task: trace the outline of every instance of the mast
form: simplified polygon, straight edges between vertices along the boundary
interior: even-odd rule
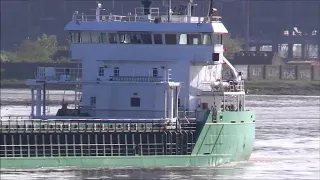
[[[210,16],[212,8],[213,8],[213,0],[210,0],[208,12],[208,16]]]
[[[168,22],[170,22],[171,18],[171,0],[168,0]]]

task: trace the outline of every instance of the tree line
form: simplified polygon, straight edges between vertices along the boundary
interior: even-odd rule
[[[1,51],[1,62],[28,62],[32,63],[39,62],[67,62],[71,60],[72,59],[64,58],[64,57],[59,59],[53,60],[54,55],[55,55],[58,50],[65,50],[68,48],[66,47],[59,47],[57,41],[57,37],[54,35],[41,34],[43,35],[39,37],[35,40],[32,40],[28,38],[23,41],[19,45],[15,45],[15,50],[11,52],[7,51]]]

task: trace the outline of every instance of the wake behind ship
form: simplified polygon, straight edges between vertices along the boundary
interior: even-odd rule
[[[248,160],[252,152],[255,135],[255,115],[252,111],[246,110],[244,84],[242,73],[237,71],[224,56],[223,37],[228,32],[218,16],[214,15],[215,9],[206,17],[195,17],[192,12],[193,3],[189,2],[187,8],[186,14],[169,11],[167,15],[161,15],[158,8],[152,8],[147,4],[141,8],[135,8],[135,15],[102,15],[102,5],[98,3],[95,16],[85,15],[74,12],[72,20],[65,28],[70,34],[72,56],[79,64],[79,68],[67,68],[39,67],[35,79],[26,80],[31,90],[31,116],[27,118],[2,117],[0,123],[0,162],[1,168],[63,167],[67,166],[84,167],[123,167],[127,166],[142,167],[187,166],[216,166],[230,162]],[[62,108],[54,115],[50,115],[48,103],[50,94],[49,90],[51,85],[73,85],[75,94],[74,107],[62,101]],[[233,79],[222,80],[222,64],[226,64],[233,74]]]

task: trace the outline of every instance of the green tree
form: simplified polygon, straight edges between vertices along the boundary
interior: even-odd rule
[[[40,38],[39,36],[36,41],[33,41],[29,39],[24,40],[20,45],[19,44],[18,50],[16,53],[16,59],[19,59],[19,61],[36,62],[45,62],[52,61],[53,56],[57,50],[57,41],[56,36],[43,34]]]
[[[11,62],[15,60],[16,58],[16,54],[11,52],[3,51],[1,51],[0,54],[0,58],[1,62]]]
[[[237,37],[235,38],[231,38],[230,34],[228,34],[223,36],[223,43],[225,50],[226,48],[225,57],[228,59],[233,59],[235,53],[243,50],[243,44],[244,40]]]

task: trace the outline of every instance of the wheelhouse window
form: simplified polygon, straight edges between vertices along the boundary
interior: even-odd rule
[[[162,34],[153,34],[154,44],[163,44],[162,38]]]
[[[83,31],[81,34],[81,42],[84,43],[91,43],[92,41],[91,37],[91,33],[87,31]]]
[[[130,34],[126,33],[118,33],[119,39],[119,41],[120,43],[129,44],[131,43],[131,38]]]
[[[179,39],[179,44],[187,44],[187,34],[180,34]]]
[[[120,73],[119,67],[114,67],[114,74],[113,72],[114,76],[118,76],[117,77],[121,74]]]
[[[101,33],[100,36],[100,43],[107,43],[107,37],[106,33]]]
[[[205,45],[211,45],[212,43],[212,35],[208,33],[209,34],[205,33],[207,34],[202,34],[202,44]]]
[[[118,32],[120,39],[120,43],[131,44],[152,44],[152,38],[151,33],[145,32],[120,32],[119,34]]]
[[[117,35],[116,33],[108,33],[108,35],[109,43],[113,44],[117,43],[117,38],[118,40]]]
[[[71,31],[70,33],[69,31],[70,38],[70,42],[73,43],[80,43],[81,41],[81,33],[78,31]]]
[[[153,68],[152,73],[153,78],[154,77],[158,77],[158,68]]]
[[[187,34],[187,44],[192,45],[197,45],[202,44],[201,41],[201,34]]]
[[[99,73],[98,71],[99,75],[100,76],[104,76],[104,67],[99,67]]]
[[[202,44],[202,38],[201,34],[180,34],[179,39],[179,44],[195,45],[199,45]]]
[[[140,98],[138,97],[133,97],[130,99],[130,103],[131,107],[140,107]]]
[[[165,34],[165,40],[166,44],[177,44],[177,35],[175,34]]]
[[[152,37],[151,33],[141,33],[140,35],[142,40],[142,44],[152,44]]]
[[[91,43],[100,43],[100,34],[102,33],[96,32],[90,32]]]
[[[90,104],[91,106],[95,106],[96,104],[96,98],[97,97],[94,96],[90,97]]]
[[[223,44],[223,35],[221,34],[213,34],[213,39],[215,44]]]

